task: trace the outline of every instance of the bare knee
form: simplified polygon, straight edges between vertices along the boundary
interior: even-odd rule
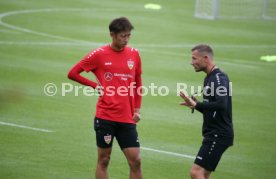
[[[198,170],[192,168],[190,171],[190,177],[193,179],[195,179],[200,178],[200,174]]]
[[[141,158],[139,157],[135,157],[137,158],[133,158],[128,161],[129,165],[131,170],[134,171],[140,170],[141,166]]]
[[[98,160],[98,164],[100,168],[101,167],[103,169],[107,169],[108,165],[109,165],[110,157],[111,156],[106,156],[108,157],[103,157]]]
[[[190,175],[192,179],[203,179],[205,178],[205,174],[204,171],[206,171],[202,168],[196,165],[193,165],[193,166],[190,171]]]

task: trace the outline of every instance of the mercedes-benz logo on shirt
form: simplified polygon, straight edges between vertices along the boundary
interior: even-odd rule
[[[113,77],[112,73],[108,72],[107,71],[104,75],[104,79],[107,81],[111,81]]]

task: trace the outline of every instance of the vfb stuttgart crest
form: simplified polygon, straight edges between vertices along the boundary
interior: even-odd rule
[[[111,140],[112,140],[112,136],[108,134],[105,136],[104,137],[104,141],[107,143],[105,144],[110,144]]]
[[[134,61],[131,59],[130,58],[127,62],[127,64],[130,70],[132,69],[134,65]]]

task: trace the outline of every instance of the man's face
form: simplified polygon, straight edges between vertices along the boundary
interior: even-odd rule
[[[206,62],[206,55],[204,55],[198,52],[198,50],[194,50],[193,52],[192,50],[192,59],[191,64],[194,68],[196,72],[204,71],[205,70],[207,65]]]
[[[117,46],[118,48],[122,48],[126,46],[128,43],[129,39],[131,35],[131,31],[122,31],[124,32],[120,32],[116,34],[115,33],[111,33],[113,44]]]

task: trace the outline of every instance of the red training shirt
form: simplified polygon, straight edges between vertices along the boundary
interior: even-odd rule
[[[111,48],[109,44],[92,51],[83,59],[79,63],[82,69],[88,72],[92,72],[96,76],[98,85],[102,86],[104,94],[98,100],[96,110],[96,117],[104,119],[118,122],[131,123],[137,123],[132,119],[134,112],[134,108],[140,108],[141,104],[141,90],[142,83],[141,76],[142,71],[141,66],[141,61],[139,53],[136,49],[126,46],[122,51],[116,51]],[[140,90],[139,94],[137,90]]]

